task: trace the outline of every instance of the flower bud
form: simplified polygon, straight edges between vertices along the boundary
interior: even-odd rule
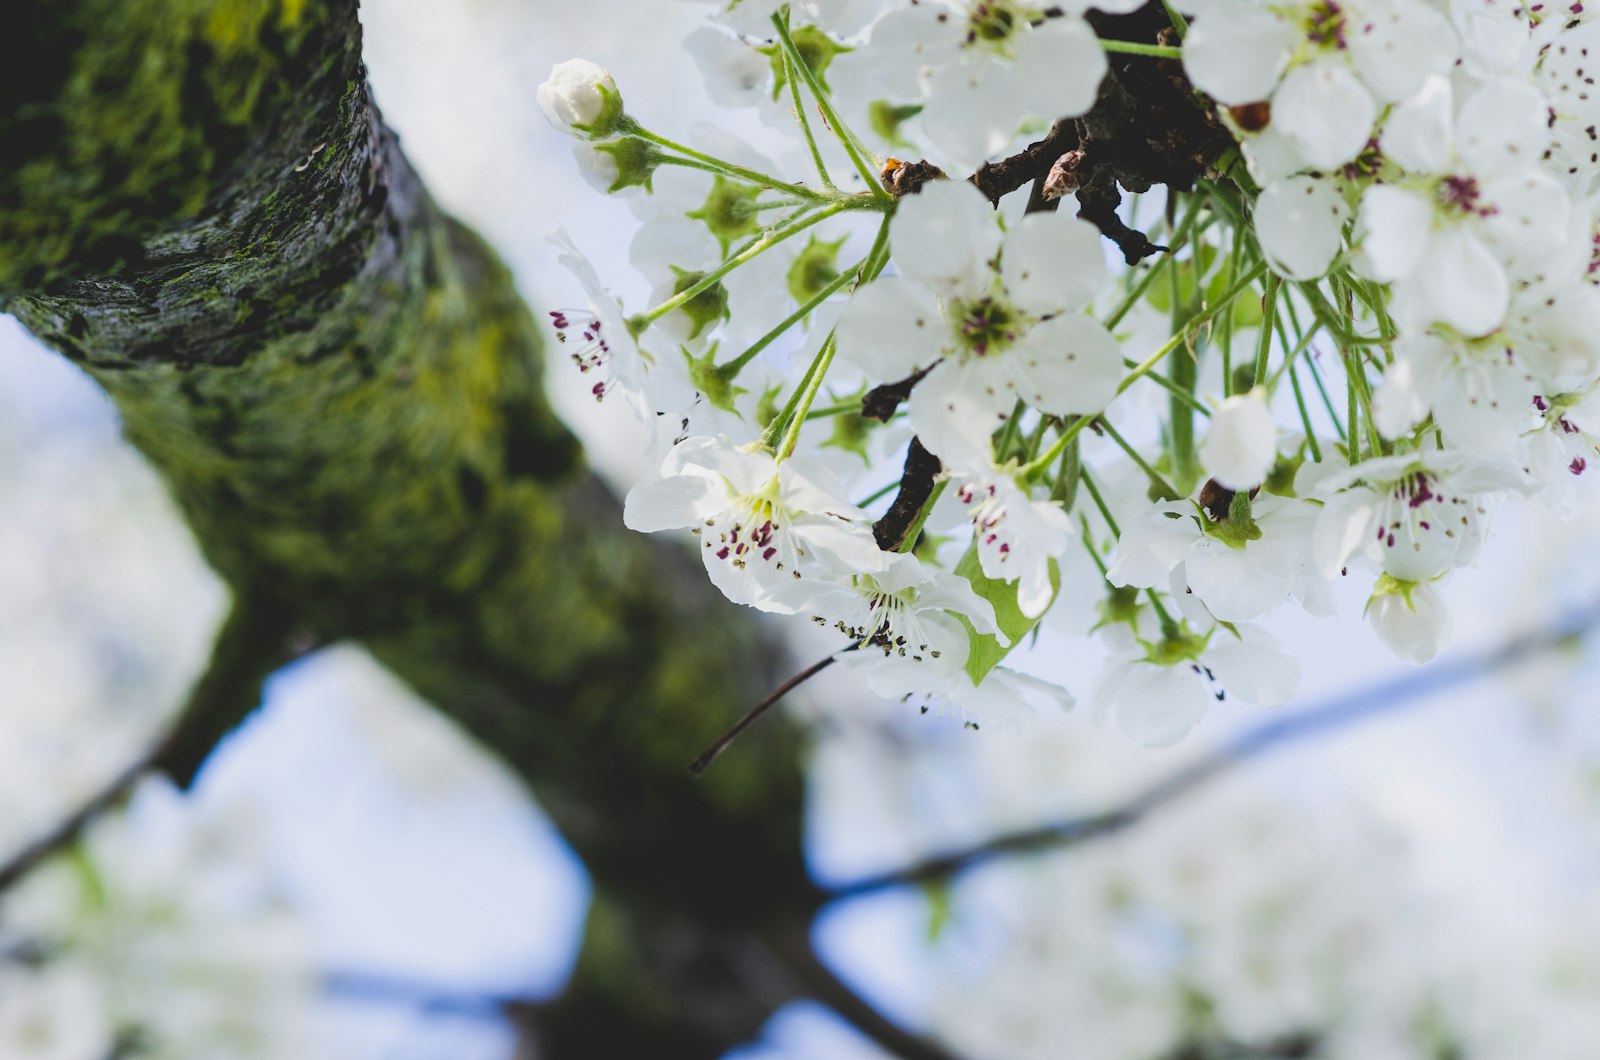
[[[1403,581],[1384,574],[1379,580],[1364,614],[1382,642],[1400,659],[1416,665],[1428,663],[1438,654],[1450,637],[1452,622],[1442,596],[1431,583]]]
[[[1252,489],[1264,481],[1276,462],[1277,429],[1265,399],[1265,392],[1258,387],[1247,393],[1228,397],[1211,418],[1208,433],[1201,447],[1200,456],[1206,471],[1223,486],[1236,491]]]
[[[560,131],[583,139],[603,139],[617,133],[624,118],[621,95],[609,72],[595,63],[581,59],[573,59],[555,65],[549,78],[538,87],[536,100],[551,124]]]

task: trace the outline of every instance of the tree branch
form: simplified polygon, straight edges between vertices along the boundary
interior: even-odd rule
[[[1287,746],[1396,712],[1436,693],[1494,673],[1583,637],[1600,624],[1599,600],[1573,612],[1547,627],[1519,636],[1486,653],[1460,656],[1363,689],[1343,694],[1323,704],[1254,726],[1209,754],[1143,789],[1123,804],[1104,811],[994,837],[974,846],[936,856],[898,870],[867,877],[829,889],[834,901],[860,897],[896,887],[942,881],[998,858],[1076,845],[1129,829],[1148,815],[1231,770]]]

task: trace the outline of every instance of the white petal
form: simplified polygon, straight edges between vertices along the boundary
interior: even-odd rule
[[[935,298],[925,287],[903,277],[883,277],[855,294],[841,316],[837,330],[838,356],[863,370],[872,380],[901,380],[940,358],[951,335]]]
[[[1287,73],[1273,98],[1273,125],[1292,136],[1299,144],[1308,163],[1322,169],[1337,167],[1354,159],[1367,145],[1377,114],[1377,107],[1369,91],[1342,61],[1328,57],[1297,67]]]
[[[1117,724],[1128,738],[1145,747],[1156,748],[1171,746],[1181,740],[1205,714],[1213,701],[1213,693],[1201,674],[1185,662],[1169,667],[1136,661],[1118,690]]]
[[[1436,314],[1435,319],[1450,325],[1467,336],[1484,336],[1497,329],[1504,319],[1509,300],[1509,283],[1504,269],[1484,243],[1461,225],[1450,225],[1435,232],[1414,280]]]
[[[1244,626],[1241,630],[1244,640],[1236,640],[1219,630],[1205,658],[1228,696],[1254,705],[1268,707],[1281,705],[1293,696],[1300,682],[1300,668],[1295,658],[1282,651],[1278,641],[1258,628]]]
[[[1015,395],[1038,410],[1056,415],[1085,414],[1101,411],[1114,398],[1124,372],[1121,348],[1100,323],[1080,314],[1068,313],[1035,324],[1014,348],[999,356],[1015,384]]]
[[[1289,594],[1288,578],[1267,569],[1251,553],[1252,546],[1233,548],[1213,538],[1205,538],[1184,563],[1188,586],[1217,619],[1228,622],[1248,621],[1260,617],[1286,600]]]
[[[1385,156],[1412,173],[1420,175],[1448,173],[1454,164],[1454,136],[1453,95],[1449,80],[1442,76],[1433,76],[1426,79],[1414,95],[1394,108],[1386,121],[1382,137],[1382,145]]]
[[[1009,392],[991,385],[984,377],[984,371],[947,361],[940,364],[914,387],[909,404],[910,423],[923,445],[949,468],[988,472],[992,469],[991,436],[1002,424],[1014,405],[1014,398]]]
[[[1086,22],[1077,17],[1054,18],[1016,39],[1013,48],[1014,73],[1012,82],[1019,90],[1017,101],[1030,112],[1044,118],[1074,117],[1086,113],[1094,104],[1100,83],[1108,68],[1105,54],[1096,35]]]
[[[1335,495],[1326,502],[1317,520],[1313,535],[1313,554],[1317,568],[1325,578],[1339,575],[1349,559],[1372,540],[1379,515],[1378,498],[1371,489],[1355,488]]]
[[[1207,5],[1207,12],[1195,22],[1183,43],[1183,64],[1195,85],[1222,104],[1242,104],[1268,99],[1296,41],[1294,31],[1283,21],[1260,7],[1230,0]]]
[[[1263,190],[1257,200],[1254,216],[1257,235],[1263,251],[1276,271],[1289,279],[1308,280],[1318,278],[1326,272],[1342,246],[1344,223],[1351,213],[1339,189],[1330,182],[1302,176],[1275,183]]]
[[[1368,188],[1363,197],[1359,221],[1361,246],[1371,275],[1382,282],[1389,282],[1409,276],[1417,268],[1427,247],[1434,212],[1432,203],[1424,196],[1387,185],[1375,185]]]
[[[1397,592],[1372,597],[1367,607],[1366,616],[1381,641],[1401,660],[1420,666],[1433,660],[1449,639],[1452,627],[1450,615],[1441,595],[1431,584],[1423,583],[1411,587],[1409,603],[1404,594]]]
[[[1350,58],[1363,79],[1380,101],[1392,102],[1404,99],[1417,91],[1428,75],[1447,73],[1459,52],[1456,34],[1446,18],[1427,4],[1409,0],[1391,0],[1366,6],[1357,26],[1348,32]]]
[[[965,181],[934,181],[900,203],[890,231],[893,259],[900,274],[945,297],[979,297],[987,292],[994,276],[992,262],[997,257],[1002,237],[992,206],[980,191]]]
[[[1507,79],[1485,84],[1464,101],[1458,119],[1457,149],[1460,156],[1470,162],[1472,172],[1487,177],[1537,163],[1549,142],[1548,105],[1542,94],[1525,82]]]
[[[1210,419],[1208,430],[1200,451],[1202,463],[1208,474],[1230,490],[1250,490],[1263,482],[1276,461],[1277,429],[1263,391],[1256,387],[1250,393],[1233,395],[1226,399]]]
[[[1025,215],[1006,235],[1002,253],[1002,276],[1010,299],[1023,310],[1039,316],[1077,309],[1085,305],[1103,288],[1109,276],[1098,230],[1089,223],[1060,211]]]
[[[709,479],[691,476],[677,476],[635,485],[626,496],[623,517],[624,525],[633,530],[646,533],[691,526],[722,509],[726,501],[726,492]]]

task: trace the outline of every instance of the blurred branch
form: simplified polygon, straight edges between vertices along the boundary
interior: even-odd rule
[[[1550,650],[1574,642],[1600,626],[1600,600],[1573,611],[1548,626],[1511,639],[1492,652],[1463,654],[1363,689],[1339,695],[1325,703],[1254,726],[1207,755],[1179,769],[1112,809],[994,837],[968,848],[939,855],[895,871],[868,877],[828,889],[833,900],[859,897],[896,887],[937,882],[998,858],[1076,845],[1126,830],[1154,812],[1222,774],[1276,750],[1392,713],[1423,701],[1428,696],[1504,670]]]
[[[6,890],[55,852],[73,842],[93,819],[120,803],[147,772],[163,771],[182,787],[187,787],[210,751],[260,703],[262,682],[297,653],[290,643],[291,619],[286,611],[271,601],[249,598],[237,599],[217,634],[209,663],[164,736],[73,812],[0,865],[0,891]]]

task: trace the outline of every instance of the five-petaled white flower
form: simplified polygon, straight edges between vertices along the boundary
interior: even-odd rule
[[[776,591],[808,574],[879,570],[893,557],[879,550],[861,511],[839,497],[826,471],[801,458],[778,462],[767,450],[736,448],[727,438],[690,437],[673,448],[662,465],[660,478],[636,485],[625,498],[624,523],[632,530],[647,532],[690,527],[701,540],[700,553],[711,580],[731,601],[771,612],[793,613],[801,608]]]
[[[1031,618],[1042,615],[1054,598],[1055,590],[1051,576],[1051,563],[1066,550],[1074,531],[1070,517],[1054,500],[1033,498],[1008,474],[998,469],[987,475],[960,474],[953,479],[955,497],[963,506],[974,531],[974,542],[984,576],[1004,582],[1017,581],[1017,605],[1024,615]]]
[[[878,570],[859,569],[858,573],[833,580],[807,579],[776,588],[774,595],[791,610],[810,613],[819,624],[829,626],[848,636],[858,648],[838,657],[848,667],[861,667],[872,690],[884,696],[943,691],[961,674],[969,653],[969,633],[963,617],[976,632],[1003,638],[991,604],[978,595],[964,578],[924,563],[913,555],[893,553]]]
[[[1004,235],[983,193],[963,182],[936,182],[900,205],[890,233],[898,275],[883,278],[858,292],[839,323],[839,354],[879,380],[897,380],[931,368],[911,393],[909,419],[924,445],[948,466],[983,471],[992,466],[989,437],[1019,400],[1051,415],[1099,412],[1114,395],[1124,370],[1120,347],[1103,326],[1078,312],[1103,284],[1107,274],[1097,229],[1081,220],[1053,212],[1027,215]]]

